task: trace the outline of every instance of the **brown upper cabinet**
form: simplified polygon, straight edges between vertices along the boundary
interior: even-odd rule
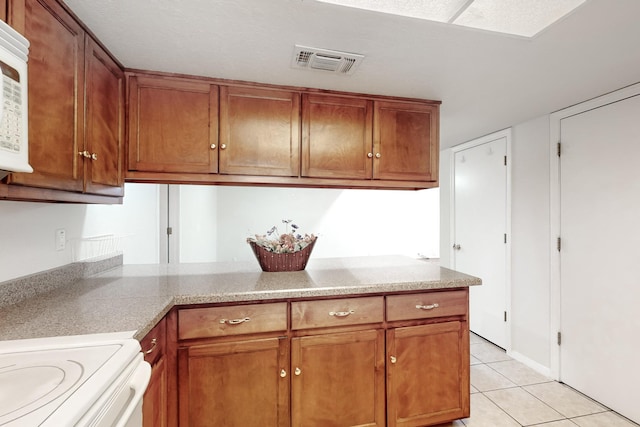
[[[319,94],[304,94],[302,108],[302,176],[313,178],[334,178],[438,182],[438,106],[426,103],[376,100],[359,97],[344,97]]]
[[[127,177],[129,181],[310,187],[415,189],[436,187],[438,183],[438,160],[439,102],[353,94],[213,79],[136,71],[129,74],[129,164]],[[215,92],[219,86],[219,109]]]
[[[124,77],[119,65],[85,32],[80,24],[55,0],[24,0],[24,8],[18,7],[19,1],[10,10],[10,22],[23,23],[23,28],[16,26],[30,42],[29,65],[29,161],[34,170],[32,174],[14,173],[8,177],[9,188],[9,197],[51,200],[111,203],[120,202],[124,191],[123,160],[124,128]],[[57,191],[32,190],[35,188]],[[92,197],[92,195],[116,197]]]
[[[280,176],[299,176],[299,122],[300,94],[296,92],[248,87],[222,86],[220,93],[221,102],[220,111],[220,173],[225,174]]]
[[[367,99],[348,97],[341,97],[317,94],[304,94],[302,106],[302,176],[313,178],[331,178],[370,179],[372,175],[373,156],[372,152],[373,102]]]
[[[124,196],[124,131],[125,127],[124,118],[124,73],[114,61],[91,38],[87,37],[85,53],[86,57],[86,91],[85,95],[86,111],[85,145],[83,154],[84,160],[85,192],[89,193],[116,196]]]
[[[124,193],[124,181],[139,182],[310,187],[405,189],[438,187],[439,119],[439,101],[434,101],[361,94],[133,70],[126,72],[61,0],[12,0],[4,4],[0,1],[0,9],[6,11],[7,22],[31,41],[29,64],[29,157],[34,174],[12,173],[0,185],[0,198],[95,203],[120,203]],[[125,107],[128,131],[124,133]]]
[[[201,173],[216,173],[218,169],[217,139],[218,135],[218,87],[202,81],[185,79],[138,75],[132,75],[128,77],[129,91],[129,110],[128,169],[135,171]]]
[[[405,102],[387,101],[374,101],[373,151],[373,179],[382,180],[438,181],[439,117],[439,108],[435,105]]]

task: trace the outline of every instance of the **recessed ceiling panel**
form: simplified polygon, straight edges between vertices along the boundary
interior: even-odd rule
[[[460,15],[453,23],[465,26],[486,30],[518,35],[528,37],[532,37],[582,4],[586,0],[475,0]]]
[[[411,1],[395,0],[317,0],[321,2],[391,14],[447,23],[485,30],[527,37],[532,37],[582,4],[587,0],[415,0]]]
[[[411,1],[401,0],[318,0],[323,2],[385,13],[441,22],[446,22],[458,12],[469,0],[415,0]]]

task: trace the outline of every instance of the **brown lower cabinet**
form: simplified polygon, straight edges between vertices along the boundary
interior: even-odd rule
[[[247,426],[300,427],[304,426],[413,427],[436,425],[469,416],[469,361],[468,288],[459,289],[344,298],[239,304],[222,304],[195,308],[179,307],[167,330],[175,329],[176,347],[169,343],[166,348],[177,348],[175,387],[169,377],[169,413],[177,412],[175,420],[170,417],[167,425],[232,427]],[[163,426],[151,408],[156,407],[154,385],[163,383],[153,379],[145,399],[145,425]]]
[[[187,346],[179,349],[178,363],[179,405],[180,425],[193,427],[218,426],[240,427],[245,426],[289,426],[288,404],[289,394],[288,361],[289,339],[274,337],[260,339],[242,339],[235,341]]]
[[[389,329],[387,333],[387,351],[389,361],[387,371],[388,425],[397,427],[432,425],[468,416],[469,406],[469,384],[468,376],[469,368],[469,359],[465,352],[469,336],[461,322],[457,321]]]
[[[385,427],[384,332],[381,328],[343,333],[334,333],[292,338],[292,380],[291,417],[293,426],[344,426]]]
[[[152,366],[152,372],[150,380],[143,398],[143,427],[168,427],[168,421],[167,413],[168,405],[168,378],[170,370],[167,354],[166,339],[166,319],[162,319],[146,336],[141,342],[142,349],[145,359]]]

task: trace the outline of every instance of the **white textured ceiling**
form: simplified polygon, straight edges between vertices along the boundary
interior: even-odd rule
[[[305,0],[64,0],[125,67],[269,83],[355,92],[441,100],[441,148],[449,147],[640,81],[640,0],[590,0],[573,12],[532,39],[517,37]],[[352,76],[334,75],[319,71],[303,71],[289,67],[295,44],[363,54],[366,58]]]

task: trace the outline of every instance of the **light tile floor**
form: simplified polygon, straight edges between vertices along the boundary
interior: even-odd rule
[[[636,424],[571,388],[548,378],[540,374],[506,355],[506,352],[472,333],[471,338],[471,417],[442,425],[437,427],[511,427],[532,426],[555,427],[640,427]]]

